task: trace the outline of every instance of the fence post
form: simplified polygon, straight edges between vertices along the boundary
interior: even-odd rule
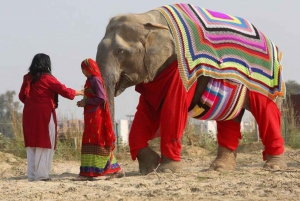
[[[77,150],[77,138],[75,137],[71,138],[73,139],[73,150]]]
[[[115,127],[117,142],[117,153],[119,153],[119,134],[118,123],[115,123]]]
[[[284,131],[285,135],[284,133],[285,141],[286,145],[289,145],[288,138],[287,125],[287,121],[285,116],[284,119]]]

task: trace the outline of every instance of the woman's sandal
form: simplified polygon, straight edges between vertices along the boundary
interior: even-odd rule
[[[114,173],[104,180],[110,180],[116,178],[120,178],[125,177],[125,172],[122,168],[120,171]]]
[[[92,177],[79,176],[73,179],[71,180],[76,181],[92,181],[95,179]]]

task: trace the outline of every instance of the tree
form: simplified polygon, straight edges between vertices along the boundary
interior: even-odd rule
[[[14,91],[8,91],[5,93],[0,95],[0,133],[1,133],[6,137],[13,137],[14,135],[14,129],[16,125],[21,123],[22,114],[19,112],[21,107],[20,106],[20,102],[18,101],[14,101],[14,96],[15,98],[16,92]]]
[[[286,93],[287,95],[292,94],[299,94],[300,92],[300,84],[293,80],[289,80],[285,83],[286,85]]]

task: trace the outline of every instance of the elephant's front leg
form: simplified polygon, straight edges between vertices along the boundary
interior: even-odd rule
[[[174,173],[179,172],[182,170],[181,161],[180,163],[181,155],[180,157],[181,147],[181,139],[182,135],[179,133],[183,133],[184,127],[185,126],[180,127],[174,125],[174,126],[168,128],[169,132],[162,132],[161,135],[161,155],[162,153],[161,163],[158,169],[158,172],[170,173]],[[162,125],[161,131],[165,130]],[[176,129],[172,129],[172,127],[174,128]]]
[[[142,175],[147,175],[147,174],[152,172],[158,167],[160,159],[160,156],[153,150],[148,147],[146,147],[139,150],[138,153],[137,157],[139,165],[139,170]]]
[[[181,140],[188,117],[188,107],[193,97],[196,86],[196,82],[187,92],[181,80],[179,72],[176,63],[174,63],[160,74],[158,78],[149,84],[151,91],[156,91],[149,96],[149,92],[141,93],[141,96],[133,124],[131,129],[131,133],[135,133],[135,136],[130,136],[131,141],[136,143],[130,143],[131,154],[134,160],[135,150],[139,150],[140,156],[138,156],[140,171],[149,172],[149,168],[152,170],[156,156],[152,151],[148,149],[142,150],[141,148],[148,147],[147,141],[156,136],[158,128],[161,138],[161,143],[160,145],[162,158],[161,163],[158,169],[159,172],[177,172],[182,169],[180,161],[181,157]],[[150,163],[146,163],[150,157]],[[153,82],[156,84],[152,86]],[[142,86],[146,89],[148,87]]]
[[[133,160],[138,159],[139,167],[139,172],[144,175],[154,171],[157,168],[160,161],[160,157],[158,153],[148,147],[148,141],[153,139],[159,127],[159,121],[158,114],[149,103],[143,96],[141,96],[137,107],[137,111],[130,130],[129,139],[129,144],[131,156]]]
[[[170,173],[174,173],[179,172],[182,170],[182,166],[180,161],[176,161],[172,159],[165,157],[167,156],[162,155],[162,161],[158,169],[158,172]]]
[[[179,74],[179,71],[176,69],[171,78],[168,90],[163,102],[160,114],[160,121],[161,143],[161,149],[162,159],[158,171],[163,172],[181,172],[182,168],[180,160],[181,160],[181,139],[187,122],[188,116],[188,108],[193,98],[196,86],[196,83],[193,84],[191,88],[187,91],[184,87]]]

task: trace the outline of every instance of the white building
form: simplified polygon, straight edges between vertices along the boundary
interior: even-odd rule
[[[193,124],[196,133],[202,134],[206,134],[210,135],[213,139],[216,139],[217,131],[217,126],[216,121],[212,120],[201,120],[190,118],[189,119],[189,124]],[[133,115],[128,115],[128,120],[124,119],[117,120],[117,134],[119,135],[119,139],[122,144],[128,144],[128,142],[129,132],[131,127]],[[246,115],[246,118],[243,118],[243,120],[241,123],[241,132],[253,132],[255,128],[255,123],[256,123],[252,115]]]
[[[214,139],[216,139],[217,129],[216,121],[212,120],[199,120],[191,118],[189,118],[189,123],[194,125],[195,127],[195,131],[200,133],[201,134],[207,134],[211,135]],[[249,113],[250,114],[246,114],[241,123],[241,132],[254,132],[256,123],[254,117]]]
[[[203,134],[207,134],[211,135],[212,138],[216,139],[217,129],[216,121],[210,120],[199,120],[191,118],[189,118],[189,123],[194,125],[195,131],[195,132]]]
[[[119,136],[119,140],[123,143],[121,144],[128,144],[129,128],[129,121],[124,119],[119,119],[121,120],[117,120],[117,132]]]

